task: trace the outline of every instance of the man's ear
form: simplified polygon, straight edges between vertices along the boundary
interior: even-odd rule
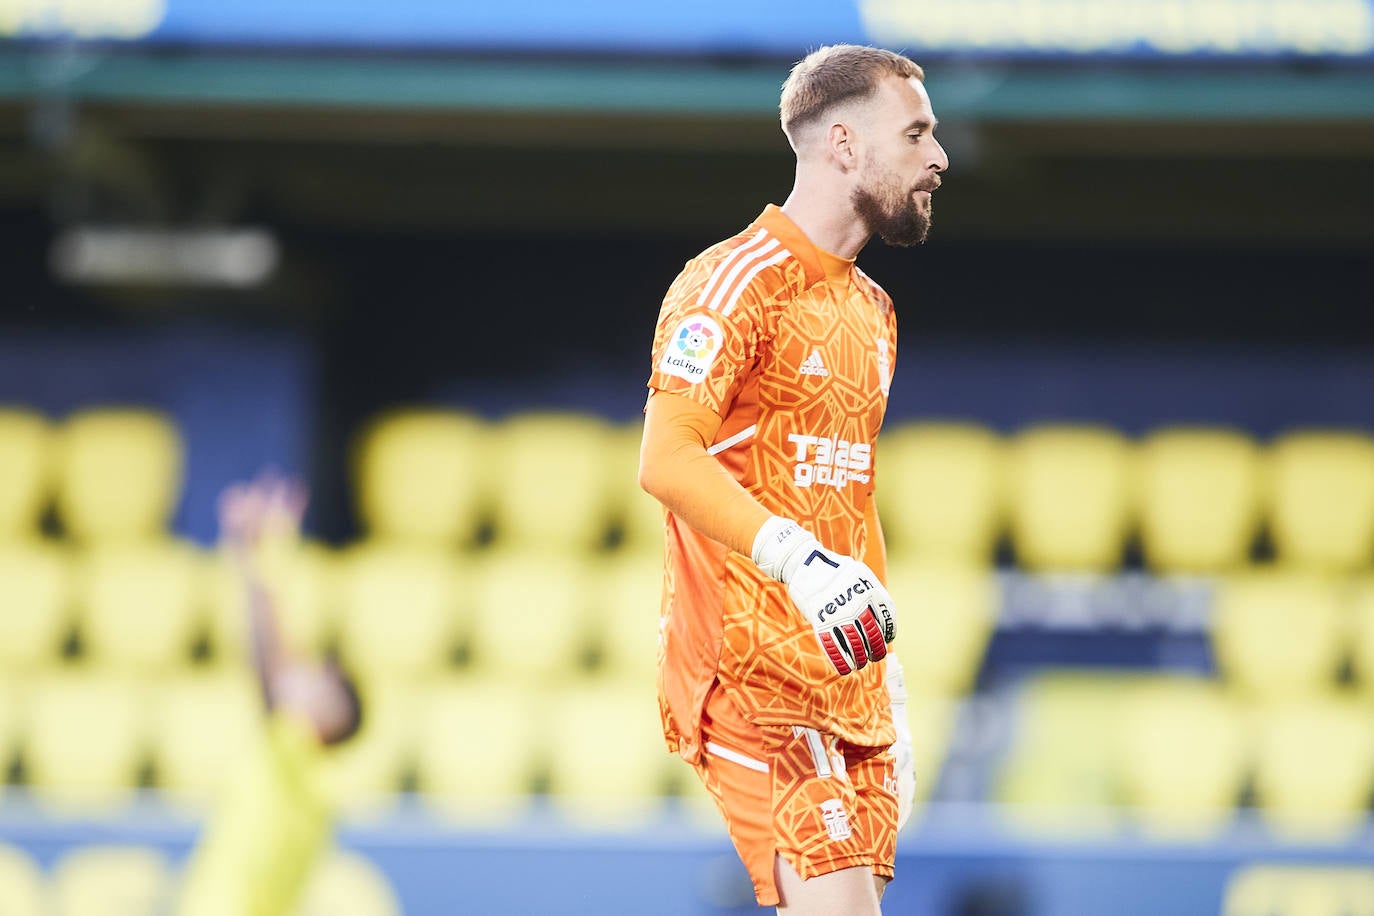
[[[852,128],[844,122],[835,122],[826,131],[826,147],[828,155],[845,171],[850,171],[858,167],[858,155],[855,142],[856,138]]]

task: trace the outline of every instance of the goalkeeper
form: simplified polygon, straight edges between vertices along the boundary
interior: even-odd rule
[[[910,811],[915,789],[901,668],[890,648],[898,623],[885,587],[885,552],[875,501],[875,444],[886,406],[897,345],[892,300],[853,263],[872,235],[902,247],[922,242],[930,224],[931,196],[947,166],[920,68],[902,55],[867,46],[822,47],[794,66],[782,89],[780,120],[797,158],[794,190],[782,206],[769,205],[747,229],[690,259],[665,295],[654,338],[639,472],[640,484],[664,505],[666,538],[659,689],[662,724],[669,747],[691,764],[722,812],[733,842],[752,879],[757,902],[783,913],[873,916],[894,870],[896,835]]]
[[[265,707],[260,736],[245,752],[202,832],[186,866],[176,916],[286,916],[294,911],[304,886],[332,833],[332,812],[321,785],[320,764],[327,751],[357,733],[363,712],[352,680],[336,663],[292,656],[284,644],[262,566],[263,546],[274,540],[290,542],[298,536],[306,495],[299,484],[266,474],[251,483],[232,485],[220,496],[221,543],[238,572],[246,595],[252,661]]]

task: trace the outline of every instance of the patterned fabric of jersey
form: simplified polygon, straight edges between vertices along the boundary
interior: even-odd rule
[[[895,317],[889,297],[850,261],[817,249],[779,208],[771,204],[749,228],[689,260],[664,297],[655,335],[649,388],[692,398],[724,419],[710,452],[763,505],[777,515],[796,519],[830,548],[861,558],[865,545],[864,513],[874,485],[874,444],[884,416],[896,345]],[[695,532],[669,512],[665,553],[665,592],[660,650],[660,704],[667,743],[690,761],[699,755],[701,710],[708,690],[717,678],[747,718],[757,724],[808,726],[864,746],[886,746],[894,740],[881,662],[840,678],[822,655],[813,632],[780,584],[763,575],[749,559]]]

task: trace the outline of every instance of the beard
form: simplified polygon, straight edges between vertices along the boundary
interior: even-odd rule
[[[924,206],[914,196],[915,190],[933,190],[933,187],[906,187],[894,173],[882,173],[878,179],[867,186],[856,187],[851,194],[851,201],[856,213],[871,234],[876,235],[886,244],[896,247],[909,247],[923,243],[927,237],[931,226],[932,210],[927,202]]]

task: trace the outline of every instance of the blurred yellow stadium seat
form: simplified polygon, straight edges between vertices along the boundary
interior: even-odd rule
[[[1006,521],[1006,447],[1002,438],[991,429],[971,422],[918,421],[901,424],[884,431],[875,456],[882,483],[876,490],[884,531],[894,564],[909,559],[953,559],[990,563]]]
[[[501,463],[500,451],[494,447],[489,423],[462,410],[436,407],[410,407],[386,411],[373,419],[359,434],[352,457],[359,515],[366,537],[449,548],[470,546],[489,508],[486,499],[489,482]]]
[[[150,846],[103,844],[92,844],[71,849],[55,863],[51,876],[53,916],[157,916],[166,912],[174,882],[174,873],[162,852]]]
[[[57,663],[71,628],[72,575],[70,554],[57,544],[30,541],[0,545],[0,610],[0,671],[28,671]]]
[[[1346,596],[1348,613],[1347,653],[1354,687],[1366,700],[1374,700],[1374,576],[1360,576],[1352,580]]]
[[[343,660],[361,676],[370,679],[405,678],[420,679],[438,672],[449,664],[454,647],[455,627],[460,619],[460,605],[469,577],[458,554],[436,548],[386,545],[364,541],[346,549],[340,557],[339,584],[338,649]]]
[[[999,768],[993,788],[994,798],[1007,806],[1005,812],[1011,824],[1039,833],[1058,834],[1096,833],[1117,828],[1121,819],[1116,771],[1121,702],[1139,676],[1114,669],[1067,669],[1045,668],[1031,676],[1022,684],[1016,707],[1013,744]]]
[[[211,805],[243,748],[256,739],[262,726],[263,704],[257,683],[246,669],[229,672],[219,670],[194,672],[160,679],[151,698],[149,741],[156,786],[170,804],[201,810]]]
[[[4,916],[49,916],[46,879],[36,860],[26,852],[16,847],[0,843],[0,913]]]
[[[423,694],[415,753],[416,781],[419,795],[426,807],[447,818],[470,825],[505,821],[523,814],[531,804],[534,781],[545,765],[538,716],[546,693],[509,683],[492,684],[481,678],[450,678],[434,684]]]
[[[57,426],[56,512],[66,535],[82,543],[150,538],[165,534],[181,496],[184,468],[184,448],[179,429],[171,416],[154,409],[110,406],[85,409],[71,414]]]
[[[67,671],[43,675],[32,683],[24,713],[22,751],[26,781],[35,796],[55,809],[100,813],[117,809],[132,800],[147,755],[148,695],[144,685],[123,676]]]
[[[1246,724],[1243,712],[1220,684],[1209,678],[1180,675],[1148,676],[1127,691],[1119,708],[1117,769],[1122,803],[1129,808],[1139,827],[1154,838],[1197,839],[1213,835],[1228,825],[1242,794],[1248,767]]]
[[[0,799],[7,789],[7,777],[20,747],[23,728],[23,719],[19,711],[27,706],[27,700],[24,695],[24,682],[9,676],[5,670],[0,667]]]
[[[911,825],[916,822],[938,783],[949,748],[960,706],[960,696],[944,694],[928,694],[912,691],[907,702],[906,715],[912,738],[916,792],[914,798]]]
[[[1348,839],[1364,827],[1374,786],[1374,719],[1368,706],[1341,695],[1334,695],[1278,704],[1259,713],[1255,754],[1254,783],[1256,805],[1269,825],[1289,839],[1337,843]]]
[[[1126,538],[1136,516],[1131,498],[1135,456],[1130,441],[1112,428],[1090,424],[1039,424],[1024,429],[1010,439],[1008,469],[1008,496],[1011,534],[1018,565],[1033,572],[1107,573],[1115,571],[1122,561]]]
[[[465,590],[474,598],[465,626],[469,670],[492,679],[526,683],[550,683],[578,675],[593,646],[588,565],[568,555],[552,554],[537,548],[492,551],[473,564],[470,587]]]
[[[52,423],[43,415],[29,408],[0,406],[0,479],[6,483],[0,490],[0,543],[37,537],[41,533],[40,520],[52,497]]]
[[[336,848],[315,867],[302,894],[303,898],[293,916],[400,916],[402,910],[394,888],[384,872],[366,856],[354,851]]]
[[[186,541],[167,539],[136,541],[93,546],[83,552],[76,566],[74,607],[84,659],[95,665],[147,674],[164,673],[191,665],[193,644],[205,625],[206,558],[198,547]]]
[[[598,676],[612,679],[652,691],[656,685],[659,629],[663,574],[661,558],[632,554],[618,554],[609,560],[588,567],[589,593],[599,597],[588,607],[589,627],[599,660]]]
[[[994,628],[998,594],[992,567],[978,562],[929,560],[890,567],[887,585],[896,607],[899,636],[892,649],[902,662],[904,678],[909,691],[949,696],[966,693],[973,688],[985,651]]]
[[[596,415],[581,412],[528,410],[512,414],[496,423],[490,453],[500,469],[493,479],[494,536],[502,545],[575,553],[591,551],[600,546],[615,523],[612,478],[616,463],[610,460],[611,424]]]
[[[1225,888],[1222,910],[1223,916],[1374,916],[1374,867],[1281,863],[1245,865],[1232,875]]]
[[[664,803],[670,781],[669,764],[676,761],[665,749],[655,693],[648,691],[629,691],[617,684],[583,683],[567,686],[545,696],[543,721],[549,745],[549,797],[554,809],[583,829],[618,828],[635,824],[655,814]]]
[[[664,539],[664,514],[662,505],[640,487],[638,480],[638,462],[643,429],[643,419],[636,420],[614,426],[610,429],[608,452],[612,459],[608,469],[610,473],[611,509],[618,520],[621,534],[619,549],[656,558],[662,555]]]
[[[1323,571],[1349,571],[1369,567],[1374,555],[1374,435],[1359,430],[1296,430],[1273,439],[1266,450],[1265,473],[1265,511],[1278,561]]]
[[[1336,583],[1321,576],[1270,568],[1257,568],[1221,578],[1213,597],[1209,636],[1220,676],[1244,697],[1263,702],[1284,700],[1326,691],[1335,684],[1347,653],[1347,611]]]
[[[395,808],[408,771],[414,763],[414,751],[426,687],[407,680],[359,679],[358,686],[363,709],[361,729],[350,740],[331,749],[321,763],[320,786],[345,819],[366,820],[382,817]]]
[[[322,543],[306,541],[264,565],[264,576],[274,602],[283,639],[291,651],[306,655],[317,655],[326,649],[334,640],[338,613],[341,563],[334,549]],[[245,663],[247,647],[247,598],[241,578],[226,555],[217,551],[207,562],[207,602],[212,652],[215,661],[233,666]]]
[[[1249,434],[1232,429],[1176,426],[1157,429],[1142,439],[1138,448],[1138,484],[1139,530],[1145,562],[1153,573],[1205,575],[1229,571],[1247,562],[1260,525],[1260,448]]]

